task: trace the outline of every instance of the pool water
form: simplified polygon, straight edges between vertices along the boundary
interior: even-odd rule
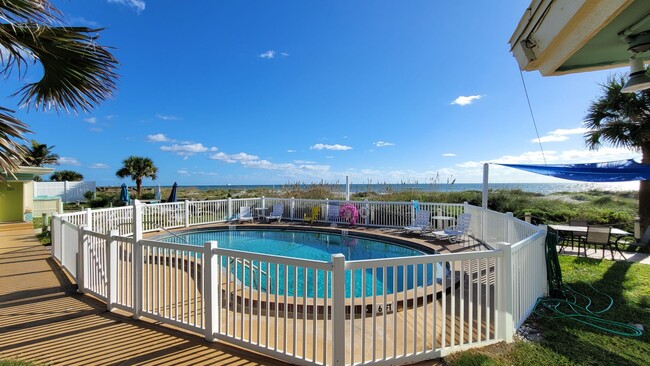
[[[175,237],[165,237],[162,241],[198,245],[202,245],[207,241],[217,240],[219,248],[329,262],[332,254],[342,253],[348,261],[425,255],[422,251],[389,242],[349,235],[307,231],[275,230],[220,230],[183,233]],[[306,293],[307,297],[318,297],[331,296],[331,272],[317,271],[293,266],[253,260],[252,271],[248,261],[244,266],[241,260],[228,262],[226,257],[221,264],[247,286],[272,294],[302,297]],[[439,282],[444,274],[439,264],[434,272],[433,265],[425,265],[393,266],[366,270],[364,283],[363,270],[357,269],[354,274],[354,285],[352,281],[352,270],[346,271],[346,297],[350,297],[353,292],[355,297],[373,295],[382,296],[385,288],[387,295],[417,286],[432,285],[435,279]],[[327,275],[327,290],[324,284]]]

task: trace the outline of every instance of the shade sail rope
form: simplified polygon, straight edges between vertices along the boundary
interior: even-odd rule
[[[552,297],[546,297],[538,298],[535,307],[534,313],[543,318],[551,319],[568,318],[605,332],[621,336],[640,337],[644,332],[632,325],[602,318],[603,314],[610,310],[614,304],[612,297],[596,289],[591,284],[585,283],[595,292],[608,298],[610,303],[602,310],[592,310],[593,301],[590,297],[577,291],[562,283],[562,277],[556,248],[558,240],[556,234],[549,232],[547,236],[545,252],[547,269],[547,276],[549,287],[549,292]],[[586,305],[580,305],[583,301]]]
[[[530,100],[522,70],[520,69],[519,71],[526,98],[529,110],[534,127],[542,155],[545,166],[547,164],[540,136],[538,130],[532,107]]]

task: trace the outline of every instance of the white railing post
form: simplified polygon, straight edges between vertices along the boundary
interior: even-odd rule
[[[64,187],[63,198],[63,202],[68,203],[67,196],[67,181],[64,181],[63,183]]]
[[[368,202],[368,200],[366,197],[365,201],[364,206],[366,209],[367,215],[365,219],[363,220],[365,221],[364,223],[365,225],[369,225],[370,221],[370,206]]]
[[[513,237],[514,217],[512,212],[507,212],[506,215],[506,224],[505,231],[506,229],[505,241],[509,243],[517,242],[515,241],[517,240],[513,240]]]
[[[218,288],[218,279],[217,275],[220,270],[219,266],[218,257],[214,252],[218,247],[218,241],[205,241],[204,246],[203,255],[205,259],[204,289],[205,317],[205,339],[209,342],[215,342],[214,332],[218,329],[219,310],[217,302],[216,300]]]
[[[190,226],[189,215],[189,200],[185,200],[184,203],[184,221],[185,227],[189,227]]]
[[[63,201],[59,199],[58,202],[59,207],[58,208],[58,213],[64,213],[64,205]]]
[[[91,208],[87,208],[86,211],[86,228],[88,231],[92,231],[93,230],[92,217],[92,212]]]
[[[228,197],[227,200],[228,217],[227,221],[231,221],[231,220],[233,216],[233,212],[232,201],[231,197]]]
[[[329,203],[329,199],[327,197],[325,200],[324,221],[326,222],[329,222],[329,207],[330,207]]]
[[[344,255],[340,253],[336,253],[331,255],[332,271],[332,344],[333,365],[345,365],[345,356],[346,352],[345,347],[346,341],[345,328],[345,259]]]
[[[77,274],[76,279],[78,287],[77,291],[80,293],[84,293],[86,282],[87,284],[87,274],[86,265],[88,262],[88,247],[85,242],[86,235],[85,234],[85,226],[80,226],[78,232],[78,244],[76,274]]]
[[[133,317],[137,320],[141,317],[142,307],[143,258],[142,243],[141,245],[143,227],[142,212],[142,206],[139,200],[133,200],[133,237],[134,243],[133,250],[134,272],[132,276],[133,282],[134,282],[132,286],[133,292],[132,296],[134,309]]]
[[[513,342],[514,328],[513,278],[512,267],[512,248],[509,243],[501,242],[496,242],[491,244],[502,253],[500,263],[497,270],[497,294],[498,330],[497,337],[502,340],[508,343]]]
[[[293,220],[294,220],[295,216],[295,198],[293,197],[291,197],[290,202],[290,219]]]
[[[119,234],[118,230],[113,229],[109,232],[106,244],[107,262],[107,277],[108,281],[107,290],[107,309],[109,312],[113,310],[114,306],[117,302],[118,286],[118,251],[116,238]]]
[[[266,208],[266,201],[264,196],[262,196],[261,199],[261,206],[262,208]]]
[[[415,205],[415,201],[413,200],[411,200],[411,224],[409,225],[415,226],[416,224],[416,220]]]

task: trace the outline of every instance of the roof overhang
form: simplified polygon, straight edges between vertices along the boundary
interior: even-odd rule
[[[15,175],[8,174],[4,171],[0,171],[0,175],[1,174],[8,178],[14,178],[14,177],[18,180],[33,180],[34,177],[52,173],[55,170],[52,168],[41,167],[23,166],[19,166],[17,170],[12,174]]]
[[[527,71],[539,70],[543,76],[558,75],[627,66],[631,54],[625,38],[650,31],[650,1],[646,0],[533,0],[521,19],[509,42],[513,53],[521,69]],[[637,55],[646,60],[650,59],[650,50]]]

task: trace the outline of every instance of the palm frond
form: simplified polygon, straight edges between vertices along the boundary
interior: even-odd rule
[[[14,0],[8,1],[0,1],[0,19],[2,19],[9,23],[19,23],[29,21],[33,21],[43,23],[50,23],[56,21],[60,21],[61,12],[51,4],[51,2],[47,0]]]
[[[64,110],[68,112],[80,109],[87,112],[102,101],[112,96],[116,89],[117,76],[115,69],[118,63],[107,47],[96,44],[100,29],[92,29],[84,27],[52,27],[28,23],[19,24],[0,24],[0,32],[10,33],[14,39],[4,40],[0,36],[0,45],[7,47],[4,42],[10,43],[8,48],[18,53],[22,50],[27,50],[43,65],[43,77],[38,82],[27,84],[14,94],[22,94],[20,103],[28,108]],[[25,55],[15,59],[18,63],[25,62]],[[7,73],[9,69],[7,65],[3,71]]]
[[[24,162],[24,147],[14,140],[24,140],[23,133],[30,133],[26,125],[14,117],[10,115],[13,111],[0,107],[0,169],[8,174],[12,175],[20,164]],[[0,180],[4,178],[0,175]]]

